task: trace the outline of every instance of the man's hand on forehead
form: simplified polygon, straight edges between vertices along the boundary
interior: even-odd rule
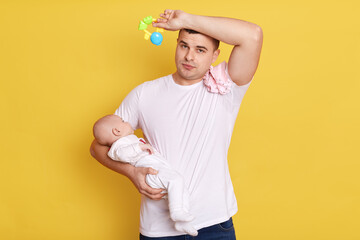
[[[153,27],[163,28],[167,30],[174,31],[179,30],[186,27],[186,21],[188,17],[188,14],[183,11],[179,10],[175,10],[165,9],[164,13],[159,14],[161,18],[158,18],[156,22],[153,23]]]

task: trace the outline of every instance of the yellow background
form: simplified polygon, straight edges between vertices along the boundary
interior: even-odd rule
[[[360,239],[360,173],[359,153],[360,117],[360,75],[358,69],[360,65],[360,26],[358,1],[253,1],[202,1],[184,0],[174,4],[164,0],[152,1],[79,0],[67,1],[4,1],[0,2],[0,102],[1,110],[0,239],[80,239],[93,240],[138,239],[140,195],[128,179],[104,167],[90,157],[89,148],[92,138],[91,128],[96,119],[115,110],[130,90],[141,83],[175,72],[174,57],[176,32],[165,32],[163,45],[158,47],[143,39],[143,33],[137,30],[138,22],[147,15],[156,16],[166,8],[181,9],[194,14],[234,17],[256,23],[263,28],[264,41],[259,68],[243,101],[235,127],[229,154],[229,162],[239,208],[234,220],[238,239],[245,240],[353,240]],[[215,64],[227,59],[232,47],[221,43],[221,55]]]

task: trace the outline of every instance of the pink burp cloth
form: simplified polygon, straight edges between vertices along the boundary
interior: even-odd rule
[[[226,94],[230,91],[232,83],[232,82],[229,78],[226,72],[226,63],[225,61],[215,66],[216,67],[210,66],[210,68],[206,73],[203,79],[203,82],[209,92],[222,94],[222,95]]]

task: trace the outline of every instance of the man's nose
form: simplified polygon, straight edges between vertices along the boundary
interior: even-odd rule
[[[190,48],[187,52],[186,56],[185,54],[185,59],[188,61],[192,61],[194,58],[194,54],[192,50]]]

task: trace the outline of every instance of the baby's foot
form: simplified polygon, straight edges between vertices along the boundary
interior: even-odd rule
[[[177,231],[184,232],[192,236],[197,236],[198,234],[197,230],[188,222],[175,222],[175,228]]]
[[[192,215],[182,210],[178,210],[176,211],[171,211],[170,216],[172,220],[176,222],[179,221],[189,222],[193,220],[195,218]]]

